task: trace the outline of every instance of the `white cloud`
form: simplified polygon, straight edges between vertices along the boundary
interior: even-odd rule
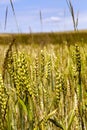
[[[52,16],[51,17],[43,19],[43,22],[48,23],[56,23],[61,21],[61,18],[60,17]]]
[[[61,18],[59,17],[54,17],[54,16],[50,18],[52,20],[50,21],[57,22],[61,21]]]

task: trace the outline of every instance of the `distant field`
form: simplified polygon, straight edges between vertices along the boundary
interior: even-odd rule
[[[79,31],[75,32],[63,32],[53,33],[55,32],[47,33],[39,33],[23,34],[0,34],[0,44],[9,44],[7,43],[11,42],[11,41],[14,37],[18,43],[23,44],[21,43],[29,44],[33,43],[38,44],[47,44],[49,43],[54,44],[58,44],[58,43],[60,44],[64,42],[67,42],[69,44],[73,44],[77,42],[80,42],[87,43],[87,31]]]

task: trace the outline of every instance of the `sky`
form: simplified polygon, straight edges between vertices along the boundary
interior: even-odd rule
[[[73,24],[71,15],[69,9],[67,5],[66,0],[12,0],[14,7],[16,18],[14,16],[10,2],[10,0],[0,0],[0,33],[22,33],[39,32],[56,32],[65,31],[69,31],[73,30]],[[87,29],[87,0],[71,0],[74,9],[75,19],[77,16],[78,13],[78,30],[82,30]],[[7,20],[6,24],[6,28],[4,28],[5,24],[5,21],[6,9],[8,6]]]

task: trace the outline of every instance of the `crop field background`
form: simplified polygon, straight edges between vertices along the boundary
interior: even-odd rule
[[[86,32],[83,33],[79,32],[76,34],[74,33],[63,33],[65,34],[60,33],[58,34],[54,33],[46,34],[16,35],[11,35],[1,36],[0,41],[0,82],[0,130],[87,130],[87,48],[86,37]],[[76,42],[75,38],[77,34],[77,40]]]

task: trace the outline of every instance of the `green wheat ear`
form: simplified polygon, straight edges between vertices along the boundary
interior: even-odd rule
[[[87,89],[85,93],[86,93],[85,96],[86,94],[85,106],[85,119],[87,123]]]
[[[80,50],[78,45],[75,46],[76,56],[76,64],[77,76],[78,80],[77,87],[77,91],[78,105],[79,119],[79,126],[83,129],[84,129],[84,125],[83,112],[83,94],[82,81],[82,76],[81,71],[82,73],[81,66],[81,55]]]
[[[41,71],[41,81],[43,82],[44,75],[45,69],[45,57],[44,52],[45,51],[41,50],[40,60],[41,66],[40,65]]]
[[[76,43],[75,47],[75,51],[76,65],[76,70],[77,74],[78,86],[77,88],[78,100],[82,102],[82,92],[81,79],[81,56],[79,47]]]
[[[54,82],[56,82],[55,86],[55,90],[56,96],[57,105],[59,105],[60,100],[60,96],[61,86],[61,76],[59,72],[58,71],[57,69],[56,74],[56,81]]]
[[[39,92],[40,78],[40,70],[39,57],[37,56],[36,55],[35,60],[33,71],[33,82],[32,80],[33,84],[33,88],[32,86],[33,92],[33,94],[37,104],[39,105],[40,103],[40,97]]]
[[[18,66],[17,71],[17,81],[16,85],[17,89],[19,92],[18,92],[20,96],[24,97],[26,93],[27,96],[27,94],[31,96],[32,96],[32,89],[30,85],[30,77],[29,73],[28,64],[27,60],[26,55],[25,53],[21,53],[19,56],[17,63],[17,68]]]
[[[52,66],[51,55],[48,55],[47,59],[48,57],[47,62],[47,73],[46,77],[49,85],[50,85],[51,79],[51,71],[52,67],[51,69]]]
[[[4,79],[5,79],[5,75],[8,70],[9,67],[10,69],[10,66],[9,65],[12,60],[12,48],[14,44],[14,39],[11,44],[9,46],[4,59],[3,70],[2,74],[3,78]]]
[[[4,126],[5,121],[6,117],[6,113],[7,107],[8,97],[7,90],[4,85],[3,82],[1,74],[0,75],[0,129],[3,130],[5,129]]]
[[[64,116],[66,113],[66,100],[67,96],[66,98],[67,94],[67,89],[64,77],[63,73],[61,76],[61,83],[63,95],[63,99],[64,109]]]
[[[76,58],[76,67],[78,72],[80,73],[81,71],[81,58],[79,46],[76,44],[75,46]]]

